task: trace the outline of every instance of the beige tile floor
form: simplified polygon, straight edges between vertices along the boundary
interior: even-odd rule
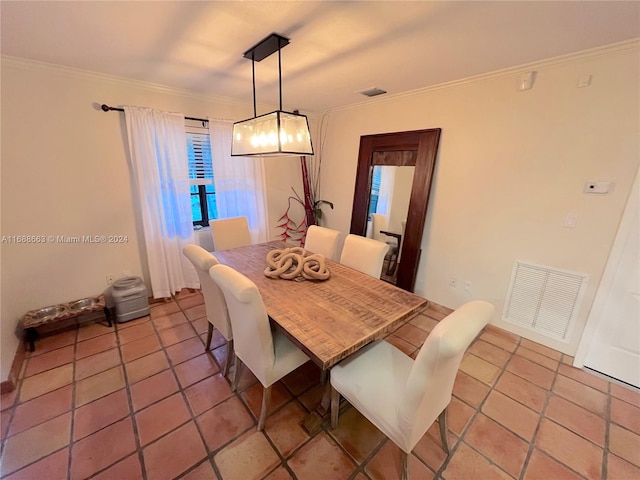
[[[276,384],[264,433],[256,430],[262,388],[246,369],[236,395],[220,372],[227,351],[223,338],[215,334],[211,354],[203,351],[207,325],[201,294],[185,292],[174,301],[153,306],[150,316],[111,327],[95,324],[41,339],[25,363],[17,390],[1,397],[1,476],[7,479],[195,479],[252,480],[319,479],[390,480],[399,478],[399,449],[351,407],[343,413],[336,431],[327,427],[310,437],[300,423],[320,399],[319,370],[309,363]],[[551,349],[491,327],[476,340],[463,359],[449,410],[450,457],[442,451],[436,424],[423,438],[409,459],[412,479],[545,479],[640,479],[640,393],[570,366],[571,359]],[[386,339],[410,355],[415,353],[441,315],[430,311],[396,330]]]

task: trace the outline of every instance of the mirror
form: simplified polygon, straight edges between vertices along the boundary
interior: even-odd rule
[[[351,221],[351,233],[366,236],[370,215],[372,197],[371,193],[374,179],[375,166],[414,167],[406,216],[406,224],[402,238],[398,264],[394,275],[396,286],[413,292],[421,250],[421,243],[440,134],[440,129],[423,130],[361,136]],[[395,229],[391,223],[388,227],[391,234]]]
[[[401,256],[401,249],[409,206],[410,196],[415,168],[415,166],[373,165],[371,189],[369,193],[369,215],[366,236],[387,243],[391,246],[384,263],[381,278],[390,283],[396,284],[398,270],[397,266]]]

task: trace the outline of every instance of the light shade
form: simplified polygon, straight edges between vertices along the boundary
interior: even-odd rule
[[[272,156],[287,155],[313,155],[313,150],[307,117],[304,115],[277,110],[273,112],[238,122],[234,123],[233,128],[232,156],[268,155]]]

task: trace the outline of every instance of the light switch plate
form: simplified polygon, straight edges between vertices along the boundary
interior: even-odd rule
[[[592,76],[590,75],[585,75],[581,77],[580,77],[577,83],[577,88],[582,88],[590,86]]]

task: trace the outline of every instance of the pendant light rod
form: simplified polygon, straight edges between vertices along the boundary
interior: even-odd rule
[[[255,73],[255,62],[259,62],[268,57],[277,51],[278,55],[279,96],[279,109],[282,110],[282,96],[281,49],[290,43],[289,39],[275,33],[272,33],[252,47],[243,53],[243,57],[252,60],[252,79],[253,91],[254,117],[257,117],[256,96]]]
[[[253,105],[254,117],[258,116],[257,115],[256,100],[256,95],[255,74],[255,65],[254,54],[252,51],[252,75],[253,95]]]
[[[278,64],[279,84],[279,110],[283,110],[282,103],[282,84],[281,63],[281,48],[279,48],[278,51]]]

